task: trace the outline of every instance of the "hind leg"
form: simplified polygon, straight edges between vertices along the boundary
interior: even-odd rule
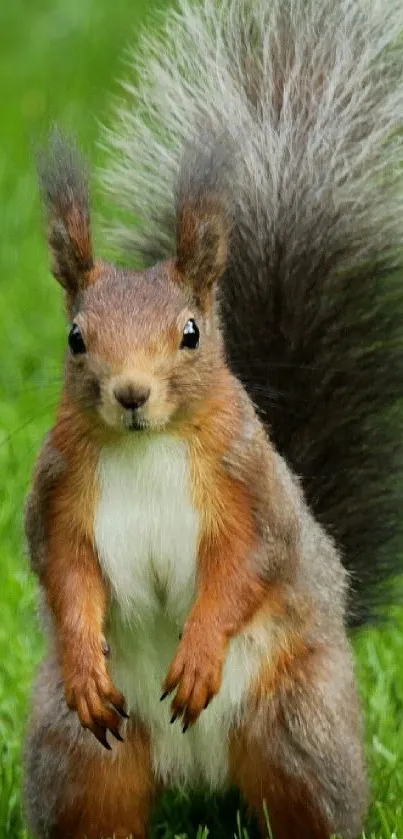
[[[146,839],[149,814],[155,791],[148,736],[142,727],[130,719],[127,724],[124,743],[114,741],[110,752],[106,751],[89,732],[83,730],[75,714],[67,710],[57,668],[54,663],[47,662],[42,669],[36,688],[34,706],[26,749],[25,778],[25,800],[28,821],[35,836],[41,839],[105,839],[112,836],[118,839]]]
[[[259,821],[262,836],[268,836],[264,810],[265,801],[274,839],[329,839],[332,834],[341,834],[346,839],[352,839],[360,834],[367,803],[367,783],[361,743],[360,718],[350,654],[347,649],[327,649],[315,652],[310,651],[300,658],[283,662],[277,672],[270,671],[262,675],[248,723],[233,734],[230,754],[233,779]]]

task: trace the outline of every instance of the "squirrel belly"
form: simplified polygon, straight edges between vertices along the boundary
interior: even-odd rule
[[[186,442],[167,434],[136,434],[101,451],[98,467],[99,499],[95,514],[94,533],[96,546],[101,566],[113,592],[106,633],[111,649],[110,669],[114,682],[126,697],[128,709],[142,720],[150,733],[153,763],[156,774],[167,784],[202,783],[215,789],[227,785],[229,771],[228,736],[231,726],[238,721],[251,684],[255,682],[259,671],[270,659],[270,626],[251,627],[231,642],[219,695],[184,737],[180,726],[169,724],[172,713],[168,702],[160,702],[161,687],[176,650],[187,616],[195,600],[199,517],[192,503],[189,475],[189,455]]]

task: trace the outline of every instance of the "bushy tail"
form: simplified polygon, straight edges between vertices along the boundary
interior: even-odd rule
[[[356,590],[351,622],[361,623],[390,601],[390,583],[403,566],[401,553],[403,512],[401,471],[403,368],[403,196],[402,183],[403,161],[403,4],[398,0],[207,0],[200,6],[182,0],[179,11],[171,12],[160,37],[146,38],[135,62],[141,85],[127,87],[128,98],[108,139],[113,159],[103,179],[122,209],[130,212],[136,223],[117,226],[116,239],[124,248],[147,262],[173,255],[175,244],[175,185],[180,174],[183,149],[195,142],[201,127],[214,153],[214,143],[222,157],[223,137],[228,137],[228,156],[236,158],[235,215],[231,260],[222,288],[222,311],[230,362],[250,393],[269,428],[276,445],[302,479],[311,506],[340,544]]]

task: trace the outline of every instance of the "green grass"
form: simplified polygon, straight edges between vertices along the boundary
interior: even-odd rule
[[[53,415],[59,389],[66,330],[63,322],[61,293],[49,275],[33,163],[30,152],[31,144],[53,119],[75,132],[96,159],[97,119],[107,118],[111,94],[116,92],[116,78],[123,74],[122,49],[135,37],[149,7],[147,0],[29,0],[0,4],[0,221],[1,237],[0,264],[0,560],[0,836],[16,839],[25,836],[20,802],[21,750],[30,686],[43,646],[36,619],[36,587],[23,554],[22,521],[23,502],[36,452]],[[403,618],[398,616],[396,629],[363,633],[356,641],[357,665],[367,724],[367,748],[374,798],[365,835],[379,839],[403,838]],[[233,795],[218,799],[171,794],[164,798],[155,817],[154,836],[163,839],[178,837],[206,837],[208,833],[197,825],[208,825],[209,837],[245,836],[237,824],[238,799]]]

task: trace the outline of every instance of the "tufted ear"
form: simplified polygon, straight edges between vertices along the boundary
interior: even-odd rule
[[[52,270],[54,275],[72,298],[87,284],[89,275],[94,264],[93,259],[90,227],[88,174],[76,147],[65,140],[57,128],[51,132],[47,146],[38,154],[38,170],[43,198],[47,212],[48,224],[48,240],[52,261]]]
[[[206,304],[213,286],[218,282],[225,270],[228,257],[230,232],[225,212],[221,208],[220,203],[212,198],[200,204],[195,206],[190,203],[183,206],[178,221],[177,254],[177,269],[183,282],[189,286],[198,304],[203,308]]]
[[[232,220],[232,203],[228,186],[229,181],[228,164],[228,148],[223,155],[222,143],[218,141],[213,149],[202,149],[199,145],[184,157],[182,164],[177,192],[177,253],[176,264],[179,281],[188,286],[192,295],[201,308],[208,306],[213,288],[224,273],[228,261]]]

